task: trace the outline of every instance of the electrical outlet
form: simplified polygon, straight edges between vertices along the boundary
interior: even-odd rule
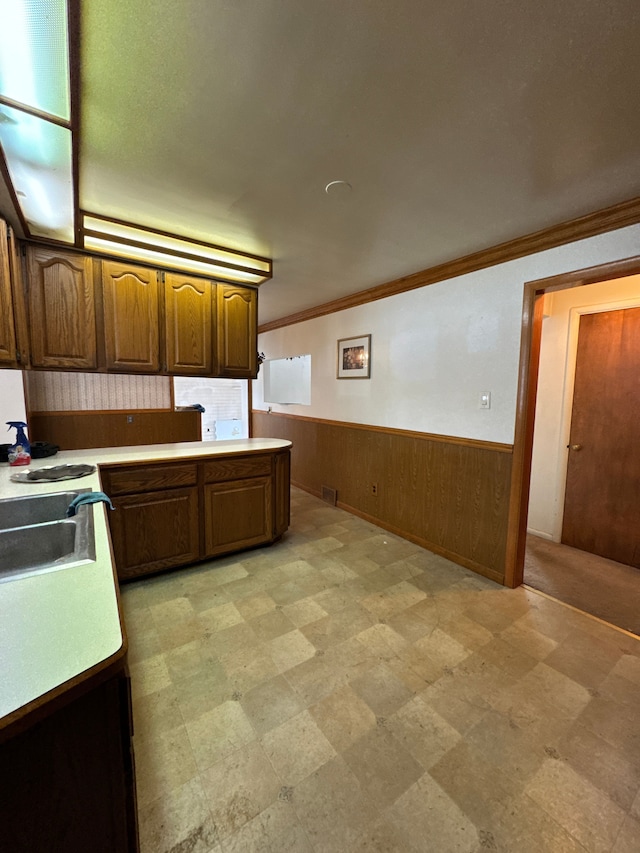
[[[373,483],[372,485],[371,483],[371,493],[374,497],[378,495],[378,485],[377,483]]]
[[[134,422],[134,416],[132,415],[127,415],[127,423],[130,424]]]

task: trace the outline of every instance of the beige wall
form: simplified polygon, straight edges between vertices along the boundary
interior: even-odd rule
[[[7,420],[26,420],[26,412],[23,385],[22,371],[9,369],[0,369],[0,436],[6,435],[5,439],[0,437],[0,444],[9,443],[15,434],[6,432],[7,428],[5,425]]]
[[[640,254],[640,226],[633,226],[371,303],[262,334],[257,347],[270,359],[308,353],[312,356],[311,406],[273,406],[273,410],[293,414],[506,443],[513,443],[521,325],[523,285],[527,281]],[[336,380],[336,343],[338,339],[372,333],[372,367],[370,380]],[[266,411],[260,375],[253,388],[253,406]],[[479,394],[486,391],[492,392],[491,410],[479,409]]]

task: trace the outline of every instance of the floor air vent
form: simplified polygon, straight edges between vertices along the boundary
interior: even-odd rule
[[[334,489],[324,485],[321,488],[321,497],[323,501],[331,505],[335,506],[337,502],[337,491]]]

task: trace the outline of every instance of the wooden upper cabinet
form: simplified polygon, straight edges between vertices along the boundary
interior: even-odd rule
[[[73,368],[87,370],[97,368],[96,319],[94,294],[93,263],[91,257],[33,246],[27,248],[27,275],[30,318],[31,361],[34,366],[50,368]]]
[[[106,369],[148,373],[160,371],[159,328],[159,295],[157,274],[155,270],[114,261],[102,261],[102,274],[104,312]]]
[[[194,375],[198,374],[213,375],[212,319],[212,293],[215,286],[205,280],[193,278],[175,273],[166,273],[165,278],[165,329],[167,362],[166,367],[168,373]]]
[[[9,257],[8,230],[5,222],[0,219],[0,366],[15,366],[17,362],[17,354],[11,281],[11,275]]]
[[[254,378],[257,374],[257,291],[247,287],[225,284],[216,284],[217,368],[217,375],[234,378]]]

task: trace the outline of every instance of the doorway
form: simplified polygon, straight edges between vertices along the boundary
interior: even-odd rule
[[[638,425],[640,421],[640,307],[628,308],[584,314],[580,320],[571,423],[568,451],[562,542],[580,550],[599,555],[617,562],[640,568],[640,445],[638,441]]]
[[[557,348],[551,355],[543,350],[543,326],[552,324],[553,304],[576,302],[573,320],[576,340],[580,314],[602,311],[606,299],[612,308],[627,308],[634,297],[628,291],[621,296],[625,277],[636,276],[635,305],[640,304],[640,257],[525,284],[516,432],[512,473],[509,531],[507,554],[506,583],[515,587],[524,581],[529,501],[531,492],[532,517],[528,519],[532,534],[544,534],[539,540],[545,548],[568,548],[560,544],[562,524],[567,451],[573,390],[572,383],[565,380],[565,367],[569,366],[568,347],[572,340],[571,330],[566,325],[562,335],[565,351]],[[554,411],[556,425],[538,421],[536,432],[537,461],[533,467],[535,414],[539,396],[541,406]],[[560,391],[550,407],[547,384],[549,359],[556,379],[560,373]],[[539,458],[545,461],[546,470],[540,478]],[[640,583],[638,569],[628,569]],[[549,452],[549,441],[554,442],[553,452]],[[546,441],[540,442],[540,433],[544,436],[546,430]],[[598,300],[592,294],[599,289]],[[559,465],[562,453],[565,465]],[[562,293],[572,289],[574,295]]]
[[[629,454],[623,453],[624,432],[613,441],[613,461],[607,461],[593,445],[604,440],[606,454],[611,446],[612,431],[618,427],[617,414],[628,405],[626,381],[609,381],[611,359],[622,339],[618,326],[628,310],[640,318],[640,307],[640,275],[545,294],[544,300],[531,471],[524,576],[525,584],[634,633],[640,633],[640,614],[636,605],[640,594],[640,573],[628,563],[638,541],[637,500],[619,485],[626,479],[629,489],[639,490],[640,477],[629,468],[638,446],[635,440],[639,411],[632,412],[631,437],[634,444]],[[584,351],[585,325],[604,331],[604,341],[596,341],[598,352],[595,366],[583,362],[580,387],[581,344]],[[590,440],[573,412],[575,397],[583,408],[585,391],[596,398],[589,406],[593,413],[595,437]],[[593,480],[585,487],[574,481],[575,495],[564,490],[572,462],[582,466]],[[607,538],[617,547],[625,542],[626,532],[626,554],[611,552]],[[621,503],[612,522],[607,519],[608,510],[617,503]],[[640,402],[636,384],[630,390],[637,407]],[[621,401],[607,400],[608,395],[624,392]],[[635,380],[640,373],[636,368],[625,378]],[[640,338],[633,331],[631,344]],[[580,443],[580,450],[566,447]],[[618,521],[631,512],[631,519]],[[624,353],[625,361],[634,354]]]

